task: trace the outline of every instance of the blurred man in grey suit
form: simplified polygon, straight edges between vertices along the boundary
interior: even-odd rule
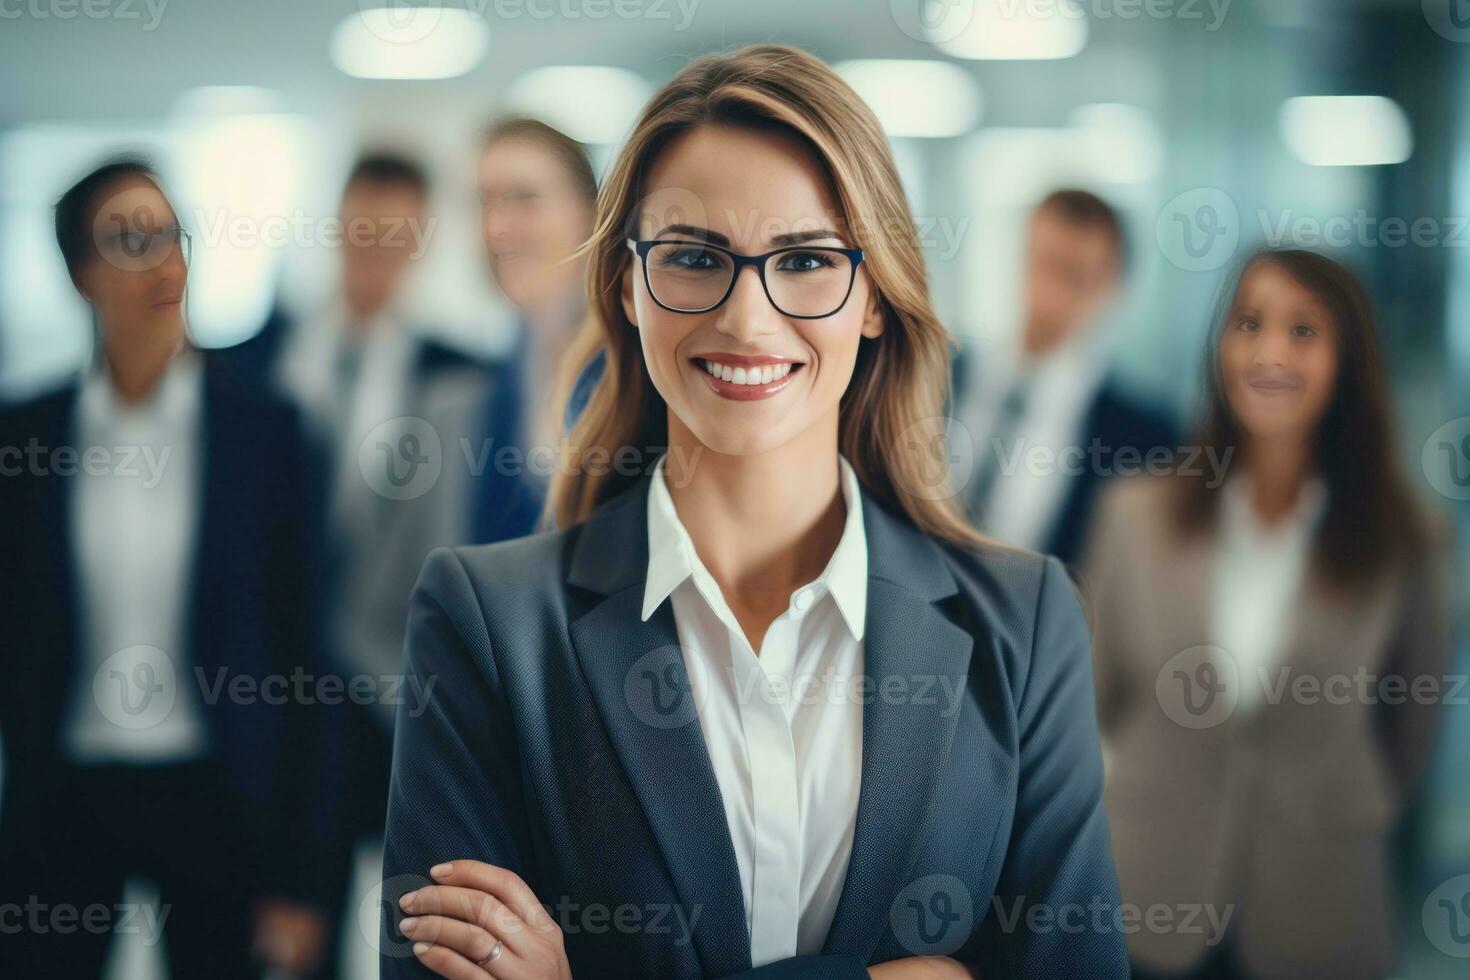
[[[347,892],[356,845],[381,836],[385,815],[394,713],[400,702],[419,709],[430,693],[402,686],[400,667],[409,596],[423,561],[432,548],[465,542],[471,469],[464,449],[476,436],[488,390],[486,366],[422,334],[405,314],[401,297],[433,228],[426,175],[415,162],[395,155],[378,154],[361,157],[347,180],[341,203],[341,282],[328,306],[291,324],[278,319],[238,353],[238,362],[261,374],[300,406],[319,445],[328,479],[328,543],[332,585],[328,605],[328,642],[341,680],[341,704],[317,706],[333,715],[331,785],[324,788],[337,813],[335,851],[325,862],[334,869],[338,904],[357,907]]]

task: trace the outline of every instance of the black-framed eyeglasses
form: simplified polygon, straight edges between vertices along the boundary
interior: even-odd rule
[[[648,291],[658,306],[676,313],[697,314],[713,311],[730,297],[741,268],[754,266],[770,303],[785,316],[803,319],[819,319],[834,315],[845,305],[864,255],[861,249],[800,245],[780,248],[758,255],[743,255],[712,243],[687,240],[626,240],[640,258]]]

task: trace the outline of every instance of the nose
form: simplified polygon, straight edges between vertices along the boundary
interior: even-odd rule
[[[509,225],[499,205],[486,207],[483,220],[487,237],[493,241],[497,241],[507,236],[509,232]]]
[[[739,342],[778,332],[780,323],[780,314],[770,302],[761,283],[758,271],[751,265],[739,270],[731,295],[720,308],[716,329]]]
[[[181,240],[171,248],[164,260],[159,266],[157,272],[160,278],[170,281],[186,282],[188,273],[187,263],[184,256],[184,246]]]
[[[1262,330],[1254,345],[1253,358],[1255,364],[1266,367],[1283,365],[1288,361],[1289,339],[1282,330]]]

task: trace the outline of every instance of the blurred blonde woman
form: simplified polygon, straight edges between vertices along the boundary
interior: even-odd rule
[[[607,366],[569,438],[575,454],[553,484],[548,507],[559,529],[519,541],[436,553],[426,565],[414,600],[405,669],[438,685],[429,711],[399,716],[385,863],[384,977],[732,976],[807,977],[1125,976],[1093,713],[1088,634],[1077,597],[1057,562],[990,544],[963,523],[933,436],[947,396],[949,338],[930,306],[922,258],[894,164],[875,116],[828,66],[798,49],[766,45],[703,58],[683,69],[647,106],[602,191],[588,254],[592,325],[565,364],[570,378],[601,351]]]

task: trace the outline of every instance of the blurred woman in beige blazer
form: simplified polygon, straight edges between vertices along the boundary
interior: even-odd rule
[[[1447,652],[1448,549],[1413,499],[1397,464],[1386,384],[1366,293],[1340,264],[1309,251],[1260,252],[1243,265],[1207,349],[1207,413],[1197,448],[1227,463],[1222,470],[1182,456],[1173,475],[1115,481],[1104,501],[1083,571],[1094,619],[1097,694],[1108,763],[1106,802],[1123,901],[1139,913],[1128,940],[1137,977],[1383,977],[1393,969],[1390,833],[1429,756]]]

